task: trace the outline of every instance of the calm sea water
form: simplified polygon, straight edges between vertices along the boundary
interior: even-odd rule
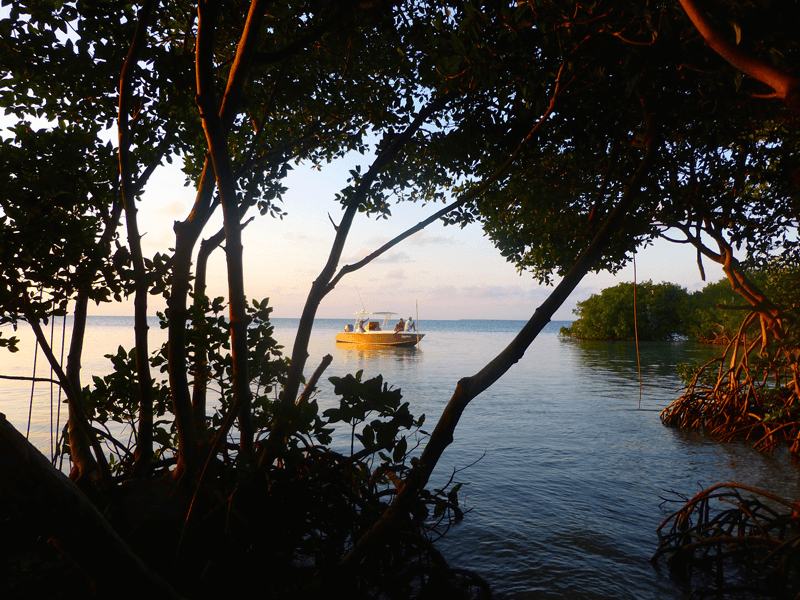
[[[489,580],[498,599],[553,598],[686,598],[690,592],[683,583],[647,561],[656,547],[655,529],[674,507],[659,505],[669,489],[690,496],[703,487],[728,480],[745,483],[800,500],[800,480],[796,464],[782,451],[771,457],[755,453],[746,443],[720,445],[703,436],[662,427],[658,413],[675,398],[680,384],[674,373],[675,363],[709,355],[716,349],[685,343],[649,343],[641,345],[643,382],[641,406],[634,344],[586,342],[558,338],[561,323],[550,323],[522,359],[504,378],[470,403],[431,482],[438,487],[458,468],[456,480],[463,482],[461,504],[471,512],[438,545],[453,565],[474,569]],[[382,373],[387,383],[401,389],[414,414],[425,413],[430,431],[461,377],[472,375],[511,341],[523,321],[422,321],[421,328],[427,334],[419,349],[364,350],[336,346],[333,335],[351,320],[318,320],[310,345],[309,374],[328,352],[335,358],[325,377],[363,370],[366,378]],[[102,355],[133,344],[132,318],[91,318],[84,362],[84,382],[110,369]],[[31,386],[3,380],[0,408],[21,431],[26,431]],[[50,446],[50,385],[36,384],[30,438],[48,455]],[[14,355],[0,352],[0,375],[30,375],[34,358],[28,331],[19,331],[24,350]],[[274,319],[276,337],[288,350],[293,342],[297,319]],[[334,404],[332,387],[324,378],[318,398],[322,409]],[[151,344],[163,343],[166,334],[153,321]],[[38,376],[50,377],[40,354]],[[59,347],[60,325],[53,330],[53,339]]]

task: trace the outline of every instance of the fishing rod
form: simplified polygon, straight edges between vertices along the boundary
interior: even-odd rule
[[[365,313],[367,312],[364,304],[362,299],[360,295],[360,291],[359,291],[357,286],[353,286],[356,287],[356,290],[359,297],[359,299],[362,305],[363,312]]]

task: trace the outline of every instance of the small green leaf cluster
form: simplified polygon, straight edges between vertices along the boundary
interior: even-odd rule
[[[84,408],[90,420],[102,429],[98,430],[106,441],[112,458],[111,463],[115,473],[122,474],[131,466],[136,445],[132,439],[125,443],[122,436],[134,431],[140,408],[140,395],[138,387],[136,357],[136,349],[126,350],[120,345],[116,353],[104,355],[111,361],[114,370],[102,377],[95,375],[92,379],[92,385],[83,389]],[[154,416],[153,437],[156,447],[154,453],[157,460],[171,457],[177,445],[176,433],[171,413],[172,399],[167,380],[152,381],[153,411]],[[157,354],[150,359],[151,364],[157,363]]]
[[[762,279],[757,281],[761,286],[766,294],[776,305],[780,307],[783,315],[795,323],[800,322],[800,260],[785,254],[781,256],[772,257],[770,261],[762,264],[758,272],[763,273]]]
[[[788,401],[789,399],[785,389],[765,388],[761,391],[760,398],[760,405],[755,410],[764,416],[762,416],[763,422],[780,424],[797,422],[800,418],[800,403]]]
[[[341,421],[351,426],[351,455],[354,451],[353,440],[357,438],[365,450],[371,453],[378,452],[386,465],[391,461],[397,464],[402,464],[406,458],[408,447],[406,437],[399,435],[402,430],[414,427],[419,428],[424,421],[424,415],[415,421],[409,410],[407,402],[400,404],[402,396],[400,389],[390,389],[381,376],[362,381],[363,371],[358,371],[355,375],[349,374],[344,377],[333,377],[329,379],[334,386],[334,394],[341,396],[339,407],[326,410],[323,414],[331,425]],[[376,418],[367,423],[368,418],[374,413]],[[359,433],[356,428],[363,424]],[[391,453],[391,458],[383,452]]]
[[[461,509],[458,495],[464,483],[454,483],[454,477],[456,472],[455,470],[445,485],[440,488],[434,488],[432,492],[426,488],[421,491],[420,498],[423,503],[433,507],[432,518],[427,530],[437,533],[439,538],[444,536],[449,529],[451,524],[460,522],[463,518],[465,512]],[[445,520],[446,524],[442,525]]]
[[[717,360],[712,363],[698,359],[687,361],[676,364],[676,374],[684,386],[689,386],[696,380],[696,385],[701,386],[713,386],[717,379],[718,369],[715,368],[719,361]]]
[[[12,336],[9,338],[4,338],[2,332],[0,332],[0,348],[7,348],[9,352],[15,353],[19,350],[18,346],[19,340],[16,336]]]

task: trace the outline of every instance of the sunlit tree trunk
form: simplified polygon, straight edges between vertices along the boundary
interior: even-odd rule
[[[205,429],[206,402],[208,378],[208,339],[205,331],[206,325],[205,318],[193,324],[197,332],[194,362],[194,374],[192,394],[192,406],[194,413],[195,424],[198,430],[198,435],[202,435]],[[195,276],[194,305],[199,315],[207,305],[208,299],[206,295],[207,262],[211,252],[218,247],[224,239],[225,233],[223,229],[207,240],[201,242],[198,254]]]
[[[71,399],[68,403],[68,429],[71,455],[73,464],[72,480],[78,480],[84,478],[96,482],[101,479],[101,472],[98,462],[91,453],[90,449],[92,445],[88,432],[89,426],[82,408],[82,402]],[[87,293],[79,292],[76,298],[73,314],[73,327],[65,374],[70,383],[73,393],[80,393],[81,387],[80,373],[82,352],[86,325],[88,298]]]
[[[694,0],[679,0],[684,10],[708,46],[730,65],[772,88],[774,92],[771,96],[784,101],[786,105],[795,109],[800,108],[800,79],[780,70],[771,64],[748,53],[740,47],[730,42],[718,31],[714,27]]]
[[[176,244],[171,275],[169,306],[170,310],[168,331],[169,339],[168,353],[169,361],[169,379],[179,443],[177,477],[187,469],[194,473],[199,467],[198,439],[196,430],[199,426],[192,404],[187,376],[187,356],[185,335],[187,318],[187,307],[191,273],[192,255],[196,242],[213,211],[212,199],[215,188],[214,168],[208,158],[204,165],[198,192],[192,212],[186,220],[175,224]]]
[[[240,451],[246,456],[251,454],[254,435],[250,411],[251,398],[247,359],[247,319],[242,256],[241,219],[234,172],[229,149],[223,115],[236,115],[243,102],[242,91],[255,49],[266,3],[260,0],[254,0],[251,4],[229,76],[225,93],[219,109],[215,99],[213,48],[215,25],[219,2],[212,0],[200,1],[198,8],[198,27],[196,59],[198,102],[209,152],[212,160],[224,216],[229,298],[229,321],[231,333],[231,353],[233,364],[234,411],[239,418]]]

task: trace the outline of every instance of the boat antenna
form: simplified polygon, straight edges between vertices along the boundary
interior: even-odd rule
[[[419,332],[420,331],[418,307],[418,300],[415,300],[416,310],[416,316],[417,322],[415,328],[415,329],[417,333],[417,347],[419,348],[420,339]]]
[[[355,286],[356,290],[362,305],[363,312],[365,313],[367,312],[365,306],[363,302],[363,300],[360,295],[360,291],[358,290],[357,286]]]

